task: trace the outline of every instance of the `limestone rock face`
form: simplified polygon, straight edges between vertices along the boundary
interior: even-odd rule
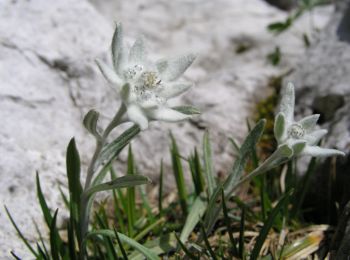
[[[48,1],[44,0],[26,1],[5,1],[0,2],[0,106],[2,122],[0,133],[0,182],[2,188],[0,194],[1,207],[0,216],[1,229],[0,236],[0,259],[6,259],[11,249],[26,259],[27,250],[17,236],[4,212],[2,204],[6,205],[28,238],[32,241],[37,237],[33,223],[34,219],[40,227],[44,227],[35,192],[35,172],[38,171],[41,178],[44,192],[52,209],[63,208],[57,186],[58,180],[66,187],[65,170],[65,148],[71,137],[75,136],[79,146],[85,152],[91,148],[93,143],[81,126],[82,113],[89,107],[112,107],[116,105],[109,96],[105,83],[95,68],[94,59],[103,53],[103,46],[109,41],[112,29],[89,3],[82,1]]]
[[[226,171],[231,166],[233,157],[227,136],[241,140],[246,133],[245,120],[250,117],[255,102],[268,94],[266,87],[269,77],[285,72],[304,51],[301,35],[308,27],[308,17],[301,18],[291,32],[275,37],[265,30],[268,24],[285,18],[286,14],[259,0],[179,1],[156,0],[106,1],[40,0],[20,1],[2,0],[0,6],[0,108],[2,118],[0,132],[0,184],[2,188],[0,194],[1,203],[7,206],[26,236],[35,243],[36,233],[32,220],[37,221],[39,228],[44,226],[35,193],[35,171],[39,173],[43,190],[52,209],[61,208],[59,216],[64,217],[64,207],[58,191],[58,182],[64,191],[66,186],[65,168],[65,148],[72,136],[76,138],[84,169],[93,149],[94,141],[83,128],[81,122],[84,114],[92,107],[101,112],[102,125],[114,114],[118,107],[119,102],[114,92],[98,71],[94,63],[96,57],[108,59],[114,20],[123,22],[128,43],[139,34],[144,34],[149,45],[151,57],[155,59],[189,51],[195,51],[199,57],[185,75],[186,79],[194,81],[196,85],[187,95],[173,102],[192,104],[200,108],[203,114],[189,121],[176,124],[154,123],[133,144],[136,160],[141,174],[146,174],[157,180],[160,159],[165,158],[167,186],[172,186],[168,152],[169,144],[168,131],[173,131],[183,155],[187,156],[194,146],[199,146],[205,128],[209,128],[213,142],[213,149],[216,156],[216,171]],[[11,248],[22,258],[28,259],[28,252],[17,237],[4,211],[0,209],[0,259],[8,259]],[[275,45],[280,45],[283,53],[283,58],[280,67],[271,66],[266,60],[266,55],[275,49]],[[314,23],[319,29],[327,22],[331,9],[327,7],[314,10]],[[124,162],[126,155],[122,154],[118,162]],[[118,163],[118,169],[123,170],[123,163]]]

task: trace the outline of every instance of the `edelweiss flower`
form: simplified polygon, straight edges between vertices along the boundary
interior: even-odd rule
[[[170,108],[167,104],[167,100],[183,93],[191,87],[192,83],[177,80],[193,62],[195,58],[193,54],[182,56],[172,60],[164,60],[153,63],[147,60],[144,42],[142,37],[138,38],[133,45],[128,54],[124,47],[122,37],[122,26],[118,24],[114,34],[111,47],[112,51],[113,69],[100,61],[97,61],[99,68],[108,81],[116,85],[118,91],[127,110],[127,115],[130,120],[139,125],[142,130],[147,129],[149,120],[177,121],[189,118],[192,114],[196,114],[195,110],[187,109],[187,112],[185,107],[177,108]]]
[[[293,152],[293,155],[310,155],[316,157],[323,157],[337,155],[345,155],[343,152],[333,149],[322,148],[317,145],[321,138],[327,134],[327,130],[323,129],[316,130],[315,128],[320,115],[316,114],[305,117],[296,123],[294,120],[294,112],[295,98],[294,85],[290,82],[284,90],[284,94],[283,92],[280,107],[280,111],[275,119],[274,131],[279,147],[287,145]]]

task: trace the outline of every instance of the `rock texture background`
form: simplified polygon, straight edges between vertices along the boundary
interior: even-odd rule
[[[98,71],[94,63],[96,57],[109,57],[109,46],[115,21],[121,21],[124,25],[127,41],[131,42],[139,34],[144,34],[149,46],[151,57],[157,58],[190,51],[196,52],[199,57],[185,75],[187,79],[196,82],[196,87],[178,101],[194,104],[202,110],[202,115],[190,121],[176,124],[153,123],[148,131],[142,133],[133,145],[140,172],[156,179],[160,160],[164,157],[166,164],[166,183],[171,186],[171,174],[168,161],[168,131],[172,130],[185,157],[195,146],[199,146],[205,127],[210,130],[216,157],[216,171],[225,171],[231,166],[233,156],[227,140],[228,135],[240,140],[246,133],[245,120],[250,117],[256,101],[268,95],[267,83],[270,77],[286,72],[300,60],[305,51],[302,34],[307,33],[317,39],[316,31],[326,25],[333,11],[331,6],[316,8],[311,17],[306,13],[287,33],[274,36],[265,29],[268,24],[285,19],[287,14],[260,0],[229,0],[207,1],[192,0],[170,1],[165,0],[105,1],[42,0],[20,1],[2,0],[0,5],[0,107],[2,122],[0,130],[0,201],[7,206],[26,236],[34,242],[36,237],[33,218],[41,228],[43,224],[35,193],[35,171],[39,172],[44,192],[52,209],[63,207],[57,187],[59,182],[65,188],[65,150],[70,138],[75,135],[85,167],[94,144],[81,124],[83,116],[90,108],[95,108],[103,114],[105,119],[110,118],[118,107],[118,101],[113,92]],[[17,237],[2,208],[0,214],[0,259],[8,258],[11,249],[24,258],[28,259],[28,253]],[[266,55],[274,50],[279,45],[283,54],[281,64],[275,68],[267,62]],[[244,45],[248,50],[240,54],[234,50]],[[120,159],[119,168],[123,169],[124,154]]]

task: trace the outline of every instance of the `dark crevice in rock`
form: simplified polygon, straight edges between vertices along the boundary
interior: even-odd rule
[[[50,105],[54,100],[54,98],[49,99],[45,100],[27,100],[22,98],[22,97],[11,95],[0,95],[0,99],[1,101],[8,100],[12,101],[15,103],[21,104],[29,108],[35,108],[38,107],[34,104],[46,104]]]
[[[345,12],[340,22],[336,32],[339,40],[342,41],[349,43],[350,43],[350,3],[349,3]]]

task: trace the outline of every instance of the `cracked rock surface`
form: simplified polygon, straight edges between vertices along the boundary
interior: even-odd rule
[[[132,144],[140,173],[149,175],[156,180],[160,161],[164,157],[166,168],[165,185],[172,186],[168,152],[169,146],[168,132],[172,129],[183,155],[187,156],[194,146],[199,146],[205,127],[210,130],[216,161],[216,171],[227,171],[232,163],[232,151],[227,141],[228,135],[240,140],[246,135],[245,120],[250,117],[256,101],[268,95],[267,83],[270,77],[283,73],[295,64],[304,51],[301,34],[312,29],[309,25],[309,17],[302,17],[290,31],[276,37],[267,32],[266,27],[269,23],[285,19],[287,14],[259,0],[179,1],[156,0],[148,1],[137,0],[133,1],[40,0],[18,1],[2,0],[0,4],[0,107],[2,122],[0,130],[0,163],[1,203],[7,206],[26,237],[35,243],[36,233],[32,220],[37,221],[39,228],[44,226],[35,193],[35,174],[37,170],[42,181],[42,187],[51,209],[64,208],[58,190],[58,183],[65,189],[66,185],[65,170],[65,148],[72,136],[76,138],[84,169],[95,143],[83,128],[81,122],[84,114],[91,108],[95,108],[102,113],[102,124],[112,117],[118,106],[118,101],[113,91],[98,71],[94,63],[96,57],[109,58],[109,46],[115,21],[122,21],[126,38],[129,43],[139,34],[144,34],[149,47],[151,58],[158,58],[188,51],[195,51],[199,57],[185,75],[186,79],[196,82],[196,86],[185,96],[173,102],[192,104],[200,108],[202,115],[189,121],[176,124],[154,123]],[[28,252],[16,235],[3,209],[0,209],[0,259],[8,259],[11,248],[24,259],[28,259]],[[319,30],[326,23],[332,10],[329,6],[313,10],[313,23]],[[279,67],[271,66],[265,58],[278,45],[282,48],[283,58]],[[126,154],[121,154],[118,166],[122,170]],[[236,52],[242,45],[247,49],[242,53]],[[62,222],[65,214],[63,210],[59,214]]]

